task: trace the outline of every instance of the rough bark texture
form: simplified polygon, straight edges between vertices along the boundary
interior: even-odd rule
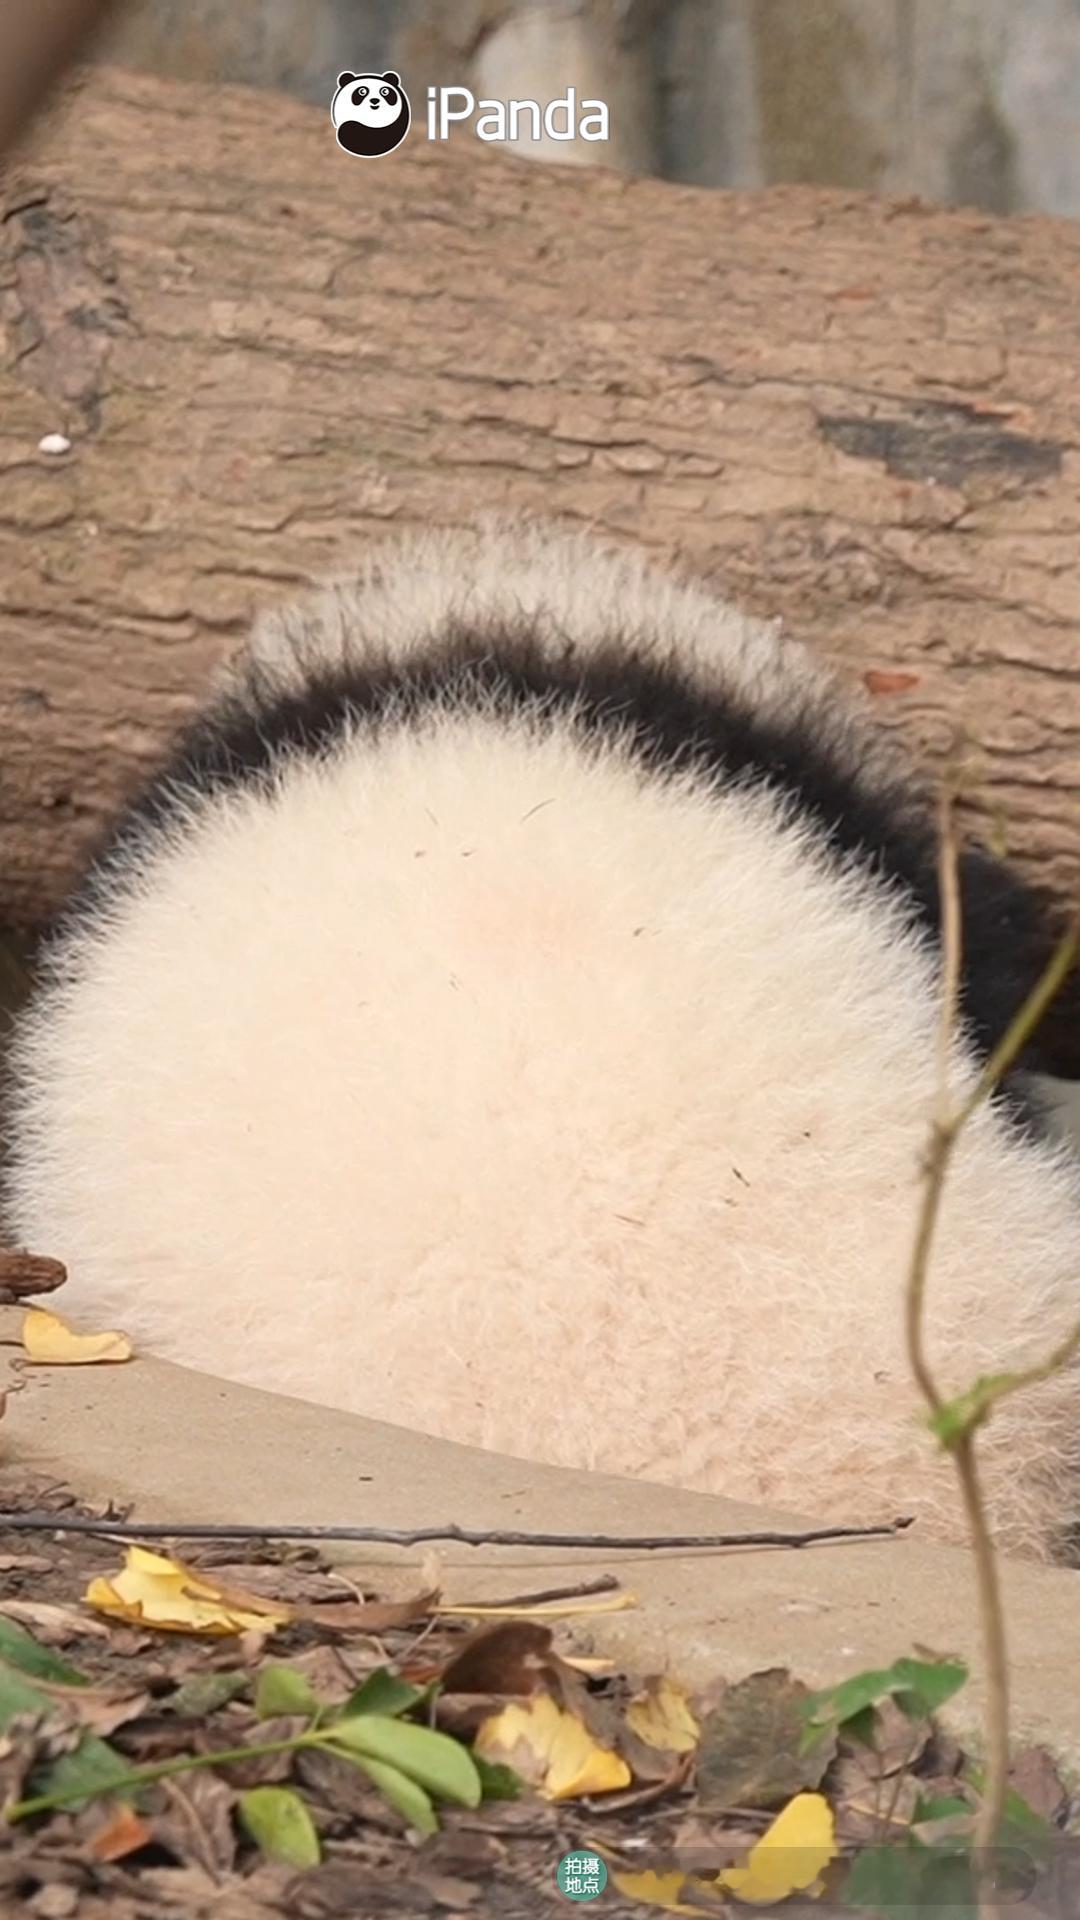
[[[935,767],[958,734],[971,742],[983,819],[998,818],[1028,868],[1063,898],[1080,880],[1080,228],[1047,220],[1008,221],[797,188],[734,196],[513,161],[486,149],[429,147],[418,127],[401,153],[372,165],[339,152],[326,113],[275,97],[101,72],[53,112],[7,186],[0,267],[0,722],[0,923],[31,928],[54,906],[92,839],[192,705],[215,659],[239,637],[254,607],[337,565],[390,524],[452,518],[485,503],[564,513],[675,556],[755,612],[780,615],[869,688],[884,722],[899,725]],[[38,451],[40,437],[60,430],[74,443],[59,457]]]
[[[84,54],[112,10],[113,0],[34,0],[33,6],[9,6],[0,11],[0,154],[5,153],[31,118],[41,100],[67,66],[80,53]]]

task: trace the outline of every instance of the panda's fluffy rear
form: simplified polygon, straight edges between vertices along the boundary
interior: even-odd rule
[[[68,1304],[86,1323],[123,1324],[144,1349],[209,1371],[526,1457],[641,1475],[854,1522],[914,1510],[937,1533],[958,1534],[951,1473],[922,1435],[903,1348],[901,1303],[935,1076],[936,970],[932,830],[885,745],[798,647],[628,556],[544,529],[492,527],[421,537],[378,553],[357,577],[262,625],[202,721],[93,872],[53,940],[44,982],[17,1038],[9,1222],[20,1239],[69,1262]],[[1043,1354],[1080,1308],[1080,1197],[1071,1164],[995,1104],[970,1123],[947,1192],[929,1289],[933,1356],[947,1384]],[[984,1436],[985,1481],[1005,1544],[1045,1555],[1077,1515],[1077,1373],[1005,1408]],[[1022,893],[985,859],[969,869],[968,1036],[955,1048],[958,1085],[1020,994],[1031,927]],[[1017,975],[986,943],[1007,922],[1017,934]]]

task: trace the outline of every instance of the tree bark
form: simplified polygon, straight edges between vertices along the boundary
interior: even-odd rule
[[[113,0],[33,0],[33,5],[9,6],[0,11],[0,155],[5,154],[70,62],[84,50],[112,11]]]
[[[468,142],[429,147],[419,116],[402,152],[371,166],[337,149],[326,112],[276,97],[104,71],[85,81],[49,120],[6,184],[0,265],[0,723],[0,923],[31,930],[52,910],[125,793],[145,774],[256,607],[291,593],[395,525],[453,519],[485,504],[561,513],[676,558],[754,613],[781,616],[868,690],[883,723],[900,728],[933,771],[961,738],[975,773],[973,808],[984,828],[998,824],[1026,869],[1061,900],[1080,892],[1080,380],[1080,227],[1047,219],[1014,221],[806,188],[729,195],[516,161]],[[40,451],[48,433],[69,437],[69,452]]]

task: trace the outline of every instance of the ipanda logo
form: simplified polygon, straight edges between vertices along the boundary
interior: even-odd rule
[[[585,98],[579,104],[574,86],[552,101],[478,99],[468,87],[454,85],[427,88],[427,136],[432,141],[447,141],[452,125],[472,120],[474,135],[482,141],[506,143],[524,138],[538,142],[545,136],[552,141],[607,141],[609,137],[608,107],[602,100]],[[380,157],[392,152],[403,143],[412,121],[410,104],[397,71],[355,73],[347,70],[339,74],[330,110],[339,146],[358,157]]]
[[[544,134],[551,140],[570,141],[578,138],[588,141],[606,141],[609,137],[608,109],[604,101],[588,98],[578,103],[575,87],[569,86],[564,94],[542,106],[538,101],[478,99],[467,86],[428,87],[427,98],[427,135],[433,141],[446,141],[451,125],[475,118],[474,132],[479,139],[492,142],[514,141],[524,136],[538,142]]]
[[[388,70],[382,73],[340,72],[331,106],[331,114],[338,144],[349,153],[362,157],[380,157],[394,151],[406,137],[411,121],[410,104],[396,71]]]

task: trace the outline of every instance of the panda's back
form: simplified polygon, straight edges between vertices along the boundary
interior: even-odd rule
[[[903,1507],[921,1469],[899,1315],[935,1061],[935,956],[908,889],[829,824],[829,806],[884,836],[863,762],[821,679],[794,657],[786,674],[762,633],[736,625],[706,672],[586,618],[538,616],[521,575],[503,622],[427,608],[410,625],[391,580],[375,583],[402,625],[394,632],[358,597],[265,634],[74,908],[15,1054],[20,1090],[12,1193],[20,1234],[71,1261],[71,1307],[126,1326],[145,1347],[194,1366],[522,1455],[630,1472],[846,1514]],[[1035,1351],[1074,1311],[1075,1188],[1061,1160],[985,1110],[960,1152],[942,1226],[936,1287],[941,1347],[959,1378]],[[1044,1464],[1024,1475],[1004,1419],[998,1508],[1020,1543],[1041,1545],[1061,1497]],[[1044,1416],[1064,1460],[1074,1390]],[[928,1481],[927,1515],[948,1514],[948,1474]]]

